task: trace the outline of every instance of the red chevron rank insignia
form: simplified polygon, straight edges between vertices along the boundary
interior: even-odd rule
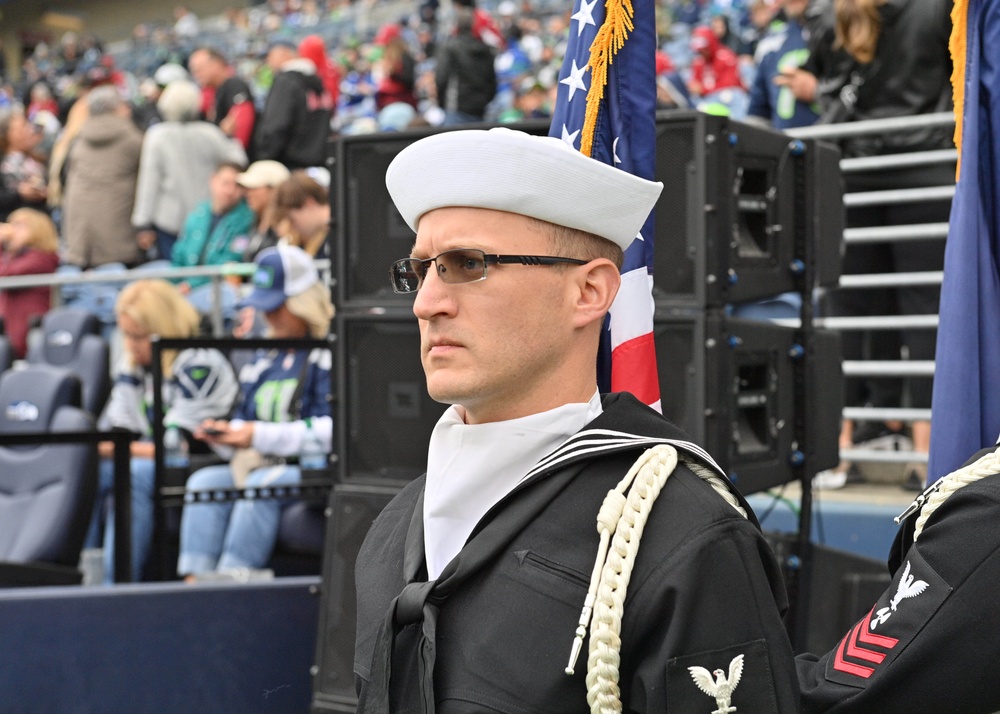
[[[890,650],[898,644],[898,639],[880,635],[871,634],[869,630],[874,607],[842,640],[835,655],[833,669],[867,679],[874,673],[874,668],[853,663],[844,659],[845,654],[853,658],[879,664],[885,660],[886,654],[876,649],[870,649],[870,646]]]
[[[898,657],[931,619],[951,592],[951,587],[924,561],[917,549],[911,549],[903,566],[895,575],[892,583],[866,615],[849,630],[833,651],[828,654],[825,674],[826,680],[863,689]]]

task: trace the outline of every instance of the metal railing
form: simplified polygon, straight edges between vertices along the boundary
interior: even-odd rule
[[[232,277],[244,278],[254,274],[256,263],[229,263],[216,266],[145,268],[141,266],[130,270],[112,271],[90,270],[79,273],[56,273],[0,277],[0,290],[45,286],[54,287],[99,284],[125,284],[141,279],[163,279],[170,280],[196,277],[209,279],[212,286],[212,309],[210,313],[214,336],[222,336],[224,332],[222,297],[222,283]],[[323,279],[331,286],[333,282],[330,273],[330,262],[327,258],[314,261]]]
[[[868,135],[954,126],[955,118],[952,111],[932,114],[807,127],[785,131],[791,137],[836,140]],[[840,168],[843,176],[863,172],[900,170],[954,163],[959,156],[954,148],[898,154],[841,159]],[[946,239],[948,232],[948,223],[926,223],[891,226],[847,228],[844,233],[845,244],[864,244]],[[956,192],[953,181],[950,185],[848,193],[844,197],[845,208],[952,200]],[[818,326],[839,330],[936,329],[939,323],[938,315],[907,315],[903,316],[868,316],[820,317],[814,322]],[[859,361],[847,360],[841,363],[846,377],[931,377],[934,373],[934,362],[925,360]],[[861,289],[942,285],[944,270],[907,273],[880,273],[840,276],[840,289]],[[930,419],[931,409],[854,407],[844,407],[843,418],[855,421],[924,421]],[[927,454],[911,451],[880,451],[868,449],[842,449],[841,459],[874,462],[926,462]]]

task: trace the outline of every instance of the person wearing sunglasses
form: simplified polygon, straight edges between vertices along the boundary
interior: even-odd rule
[[[407,485],[373,523],[357,558],[357,629],[355,670],[360,712],[439,711],[590,712],[588,701],[616,701],[624,711],[797,711],[798,695],[792,652],[780,615],[787,604],[779,570],[747,505],[709,455],[664,418],[629,394],[599,394],[596,359],[604,320],[618,291],[623,253],[650,213],[663,187],[584,156],[557,139],[535,137],[508,129],[450,131],[421,139],[401,151],[386,171],[389,194],[416,237],[411,253],[389,266],[392,289],[412,296],[421,337],[420,356],[430,397],[450,406],[431,432],[426,474]]]

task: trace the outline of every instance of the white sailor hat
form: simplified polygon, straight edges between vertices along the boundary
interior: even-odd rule
[[[449,207],[477,207],[516,213],[602,236],[626,249],[637,235],[652,209],[663,187],[662,183],[649,181],[585,156],[557,138],[532,136],[506,127],[487,130],[460,130],[431,135],[412,144],[399,153],[387,169],[386,182],[391,197],[407,224],[415,231],[422,215],[436,208]]]

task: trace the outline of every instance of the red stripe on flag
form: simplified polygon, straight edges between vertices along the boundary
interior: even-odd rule
[[[612,363],[611,386],[614,392],[626,391],[630,392],[647,405],[653,404],[661,399],[656,368],[655,346],[653,335],[651,332],[625,342],[615,347],[612,353]]]

